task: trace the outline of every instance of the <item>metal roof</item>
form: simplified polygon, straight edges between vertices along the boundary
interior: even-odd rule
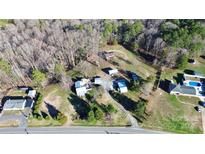
[[[10,99],[6,101],[3,107],[4,110],[19,110],[24,108],[25,107],[26,99],[12,99],[14,100]]]
[[[117,82],[119,88],[127,87],[125,83],[126,82],[120,81]]]
[[[172,90],[172,91],[177,92],[184,94],[196,95],[196,89],[193,87],[191,87],[183,85],[181,86],[182,85],[178,85],[173,89]]]

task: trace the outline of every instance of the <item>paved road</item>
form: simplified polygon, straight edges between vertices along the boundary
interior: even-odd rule
[[[61,127],[40,127],[30,128],[24,129],[26,128],[15,127],[17,128],[0,128],[0,134],[167,134],[167,132],[163,132],[150,130],[138,128],[126,127],[67,127],[69,128]]]

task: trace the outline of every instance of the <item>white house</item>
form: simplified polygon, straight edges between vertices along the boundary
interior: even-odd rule
[[[28,95],[29,97],[33,99],[34,98],[36,97],[36,90],[29,90]]]
[[[87,94],[88,88],[87,90],[88,85],[87,87],[87,82],[81,81],[77,81],[75,82],[75,86],[76,94],[79,96],[85,96],[86,92]]]
[[[118,73],[118,69],[110,69],[112,70],[108,70],[108,74],[111,75],[117,74]]]

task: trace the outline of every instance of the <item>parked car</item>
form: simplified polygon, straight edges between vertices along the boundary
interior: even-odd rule
[[[198,106],[196,106],[194,107],[197,112],[201,112],[201,108]]]
[[[199,104],[200,105],[203,107],[205,107],[205,102],[200,101]]]
[[[193,59],[188,59],[188,62],[192,64],[196,64],[196,61]]]

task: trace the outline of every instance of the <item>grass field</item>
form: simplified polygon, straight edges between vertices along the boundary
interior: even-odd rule
[[[180,103],[176,97],[176,96],[168,94],[163,91],[159,89],[152,95],[154,96],[150,96],[150,100],[148,106],[147,113],[148,111],[149,116],[145,117],[147,118],[141,125],[142,127],[147,128],[169,131],[177,133],[202,133],[202,123],[201,114],[195,111],[194,107],[191,105],[184,104]],[[189,101],[192,102],[192,100]]]
[[[177,73],[184,73],[184,71],[185,69],[192,70],[193,70],[202,74],[205,76],[205,60],[201,58],[197,58],[199,59],[195,59],[197,60],[196,64],[188,64],[187,66],[184,70],[174,69],[166,69],[162,72],[161,76],[161,80],[162,79],[174,80],[174,78],[172,77],[177,76]]]

